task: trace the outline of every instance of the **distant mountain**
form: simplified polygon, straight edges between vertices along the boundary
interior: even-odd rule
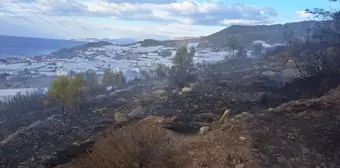
[[[202,37],[177,37],[172,39],[173,40],[186,40],[195,39],[199,39]]]
[[[297,22],[284,24],[266,25],[244,26],[234,25],[224,29],[220,31],[205,37],[200,40],[207,41],[212,44],[213,47],[223,47],[230,37],[235,37],[241,41],[242,43],[247,44],[254,42],[252,41],[260,40],[264,41],[269,44],[282,43],[284,38],[284,32],[293,32],[294,38],[304,38],[306,35],[309,29],[313,29],[318,22],[316,21],[305,21],[301,22]]]
[[[105,41],[115,44],[131,44],[135,42],[136,42],[136,40],[132,38],[127,38],[113,39],[109,39],[105,38],[100,41]]]
[[[136,42],[136,40],[132,38],[125,38],[113,39],[105,38],[101,39],[93,38],[82,38],[84,39],[79,39],[80,41],[91,42],[97,42],[104,41],[109,42],[113,44],[130,44]]]

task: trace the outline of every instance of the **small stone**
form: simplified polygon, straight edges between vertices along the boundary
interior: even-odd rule
[[[243,164],[238,164],[234,167],[237,168],[244,168],[246,166]]]
[[[192,156],[193,155],[196,153],[192,151],[188,151],[188,154]]]
[[[302,152],[303,154],[307,154],[311,151],[307,148],[302,148]]]
[[[274,108],[268,108],[268,112],[274,112]]]
[[[119,98],[118,100],[119,102],[123,102],[124,103],[128,101],[124,98]]]
[[[40,164],[35,168],[46,168],[44,165]]]
[[[287,160],[283,157],[277,157],[277,161],[280,163],[285,162]]]
[[[247,139],[246,138],[242,136],[238,138],[243,141]]]
[[[272,71],[265,71],[261,73],[264,77],[265,76],[271,77],[276,75],[276,73]]]
[[[188,92],[192,91],[192,88],[188,87],[184,87],[183,89],[182,87],[182,92]]]
[[[308,113],[305,111],[301,112],[300,112],[296,115],[300,117],[306,115]]]
[[[201,127],[199,131],[199,134],[202,135],[206,134],[210,129],[210,127],[206,126],[202,127]]]

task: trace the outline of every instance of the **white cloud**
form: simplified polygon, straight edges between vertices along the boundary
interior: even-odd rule
[[[37,14],[75,36],[93,36],[112,36],[116,37],[120,36],[124,37],[129,36],[141,38],[149,36],[162,39],[171,37],[194,36],[199,36],[214,32],[203,31],[204,28],[189,28],[197,26],[207,26],[211,27],[238,24],[248,25],[253,24],[265,24],[272,23],[277,14],[273,8],[240,4],[232,4],[219,1],[184,0],[180,2],[175,0],[32,0],[33,4],[24,2],[25,0],[18,1],[19,3],[27,9],[23,9],[18,5],[11,3],[4,3],[5,12],[0,9],[0,17],[7,17],[7,22],[26,22],[17,18],[11,21],[12,15],[5,10],[13,11],[18,15],[28,19],[35,24],[62,35],[65,33],[59,31],[54,27],[35,17],[32,12]],[[130,24],[125,24],[125,22],[134,22],[139,23],[143,22],[148,24],[141,25],[139,24],[134,25]],[[81,27],[87,27],[90,31],[83,30]],[[80,18],[83,18],[80,25],[79,22]],[[56,22],[66,23],[61,25]],[[37,11],[36,7],[41,9]],[[150,24],[154,26],[145,26]]]
[[[295,13],[299,16],[297,17],[304,18],[311,18],[313,15],[312,14],[305,11],[298,11]]]
[[[234,19],[232,20],[225,20],[221,21],[222,24],[227,25],[251,25],[258,24],[259,22],[255,20],[246,20],[238,19]]]
[[[220,20],[245,20],[250,21],[255,20],[261,23],[262,22],[266,23],[271,18],[277,16],[276,11],[272,8],[255,6],[251,6],[243,4],[229,4],[221,2],[200,2],[197,0],[185,0],[181,2],[176,2],[173,0],[165,0],[160,3],[155,3],[156,0],[143,0],[138,2],[135,0],[131,0],[124,2],[121,0],[88,0],[84,1],[66,0],[55,0],[51,3],[52,0],[40,0],[35,3],[45,13],[56,16],[76,16],[99,17],[109,17],[121,20],[131,20],[176,23],[182,23],[200,25],[222,25]],[[14,4],[7,4],[6,7],[23,12],[24,10]],[[22,3],[22,5],[29,9],[39,13],[40,11],[35,10],[30,4]]]

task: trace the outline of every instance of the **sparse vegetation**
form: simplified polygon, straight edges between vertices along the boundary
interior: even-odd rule
[[[87,87],[87,92],[90,96],[94,96],[99,93],[104,89],[101,85],[100,87],[99,80],[97,74],[95,70],[89,69],[91,70],[87,70],[84,75],[83,73],[86,89]]]
[[[169,75],[170,68],[167,66],[163,64],[157,64],[155,71],[157,78],[163,78]]]
[[[104,75],[102,81],[102,85],[105,86],[112,86],[116,88],[120,88],[124,86],[126,83],[126,79],[122,71],[112,71],[111,69],[107,69],[104,71]]]
[[[260,43],[255,44],[253,45],[254,49],[253,50],[253,54],[258,56],[261,55],[264,49],[263,45]]]
[[[236,57],[237,58],[239,59],[242,58],[240,59],[245,58],[247,57],[247,51],[243,46],[239,46],[237,50]]]
[[[35,120],[42,118],[47,112],[44,111],[46,108],[43,101],[47,98],[47,94],[42,90],[38,90],[29,94],[28,92],[23,93],[19,93],[13,96],[6,98],[0,102],[0,141],[5,137],[14,132],[18,128],[29,125]],[[14,123],[16,124],[9,124]]]

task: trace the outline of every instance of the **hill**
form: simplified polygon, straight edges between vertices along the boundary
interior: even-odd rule
[[[229,27],[205,37],[201,40],[209,41],[213,47],[221,47],[225,46],[227,40],[233,37],[239,39],[242,43],[247,44],[254,42],[252,41],[260,40],[264,41],[270,44],[282,43],[284,39],[284,33],[286,32],[288,33],[293,32],[294,37],[299,38],[304,38],[308,31],[308,30],[313,28],[318,22],[316,21],[304,21],[302,22],[297,22],[284,24],[266,25],[245,26],[235,25]]]
[[[109,42],[115,44],[130,44],[136,42],[136,40],[132,38],[123,38],[113,39],[105,38],[101,39],[93,38],[82,38],[84,39],[79,39],[79,41],[90,42],[97,42],[104,41]]]
[[[192,42],[200,42],[200,47],[211,47],[218,48],[225,47],[227,41],[231,38],[236,38],[243,44],[249,44],[257,40],[265,41],[266,43],[271,44],[283,43],[284,39],[284,34],[287,33],[287,34],[292,33],[294,38],[304,38],[309,30],[313,29],[319,21],[304,21],[300,22],[296,22],[284,24],[266,25],[245,26],[239,25],[233,25],[224,29],[220,31],[204,37],[196,38],[173,39],[173,40],[160,41],[152,39],[147,39],[135,43],[140,44],[145,47],[148,46],[155,46],[160,45],[172,47],[176,47]],[[207,45],[210,43],[212,45]]]
[[[64,48],[50,54],[53,56],[64,58],[67,57],[71,57],[75,55],[78,51],[86,50],[91,47],[101,47],[107,45],[111,45],[113,44],[105,41],[101,41],[97,42],[91,42],[81,45],[76,46],[71,48]]]

